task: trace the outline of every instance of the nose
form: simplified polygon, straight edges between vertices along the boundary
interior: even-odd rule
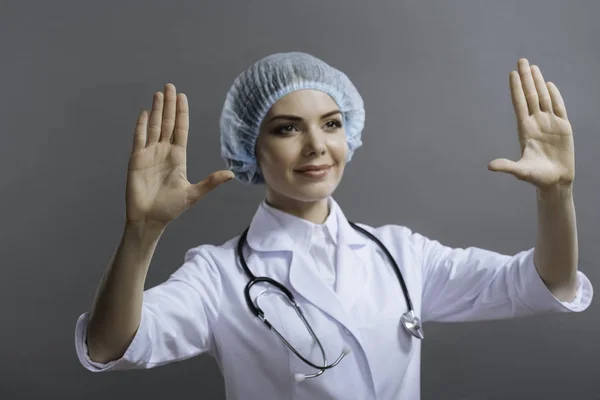
[[[304,155],[307,156],[322,155],[326,153],[327,149],[325,141],[325,134],[318,129],[311,129],[306,132],[305,136]]]

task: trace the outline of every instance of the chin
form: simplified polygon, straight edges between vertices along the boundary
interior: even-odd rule
[[[275,198],[279,197],[282,201],[286,201],[284,199],[302,202],[316,202],[324,200],[331,196],[337,188],[341,180],[341,176],[336,173],[324,179],[307,179],[303,177],[299,177],[292,173],[281,176],[277,179],[269,180],[274,183],[268,187],[271,193]]]
[[[297,200],[307,202],[314,202],[326,199],[331,196],[337,187],[337,184],[327,183],[323,182],[325,183],[313,185],[302,185],[302,187],[296,187],[290,191],[292,195],[291,197],[295,198]]]

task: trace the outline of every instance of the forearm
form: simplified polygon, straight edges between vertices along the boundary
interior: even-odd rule
[[[577,287],[578,245],[575,209],[572,193],[572,185],[560,188],[544,190],[537,189],[538,234],[534,255],[534,262],[539,275],[552,293],[561,301],[572,301],[576,293]]]
[[[125,224],[122,236],[119,245],[102,277],[93,302],[87,334],[88,354],[93,361],[104,362],[120,358],[131,342],[139,326],[141,315],[144,286],[149,266],[157,244],[164,230],[163,226],[152,226],[137,224]]]

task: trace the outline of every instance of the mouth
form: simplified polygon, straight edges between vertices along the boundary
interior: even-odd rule
[[[315,178],[325,177],[332,169],[333,165],[312,165],[310,166],[302,167],[294,171],[303,176]]]

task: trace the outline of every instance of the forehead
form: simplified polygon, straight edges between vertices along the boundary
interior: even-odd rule
[[[339,110],[338,106],[331,96],[324,92],[317,90],[308,89],[304,90],[298,90],[290,93],[279,99],[270,109],[267,116],[274,116],[280,114],[286,114],[309,118],[315,116],[319,116],[330,111]]]

